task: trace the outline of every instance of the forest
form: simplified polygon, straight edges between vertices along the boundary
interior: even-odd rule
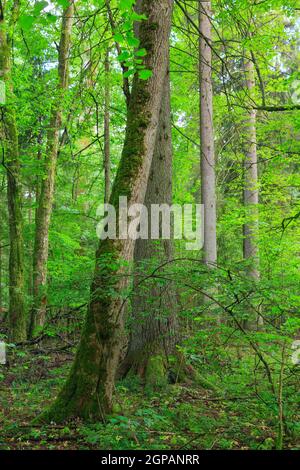
[[[231,450],[242,451],[300,450],[300,19],[300,0],[0,0],[0,451],[32,450],[163,451]]]

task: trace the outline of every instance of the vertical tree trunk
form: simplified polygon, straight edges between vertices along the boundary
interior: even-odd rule
[[[244,225],[244,241],[243,245],[244,259],[248,260],[248,259],[252,260],[249,271],[250,276],[255,279],[259,279],[258,260],[258,249],[256,239],[258,228],[258,219],[257,206],[259,201],[258,182],[257,148],[256,139],[256,109],[251,109],[247,118],[246,125],[246,142],[247,148],[244,166],[245,170],[244,193],[244,204],[247,209],[249,209],[250,221]],[[249,97],[251,99],[253,95],[253,91],[255,87],[255,73],[253,63],[249,61],[245,64],[246,86]]]
[[[200,96],[200,128],[201,150],[201,197],[204,208],[204,262],[209,266],[215,264],[217,260],[216,212],[216,193],[215,170],[214,138],[213,119],[213,101],[212,78],[212,56],[211,45],[212,39],[211,16],[211,1],[199,1],[199,27],[200,31],[199,48]]]
[[[255,281],[259,280],[260,276],[259,267],[259,254],[257,242],[258,230],[258,206],[259,200],[258,177],[257,147],[256,138],[256,110],[252,108],[253,93],[255,88],[255,69],[252,61],[245,62],[246,88],[251,108],[247,117],[246,124],[246,142],[247,148],[244,166],[244,190],[243,194],[244,204],[247,212],[246,216],[248,220],[244,225],[243,230],[244,235],[243,244],[243,249],[244,259],[249,261],[248,272],[250,277]],[[263,322],[261,316],[258,316],[258,322],[261,326]],[[253,322],[249,321],[245,325],[249,327]]]
[[[128,283],[128,276],[124,275],[123,261],[132,262],[135,242],[129,238],[117,240],[105,240],[100,242],[96,255],[96,264],[94,278],[91,288],[91,298],[80,343],[70,375],[57,400],[44,418],[59,421],[71,416],[79,416],[94,419],[105,419],[105,415],[112,411],[112,400],[116,370],[119,362],[121,339],[123,335],[123,318],[124,302],[122,294]],[[120,196],[128,196],[128,206],[137,203],[143,203],[145,196],[155,145],[164,80],[167,66],[167,51],[171,24],[172,0],[143,0],[142,7],[147,19],[140,24],[140,47],[147,49],[148,53],[145,60],[146,67],[152,70],[152,76],[147,80],[140,80],[136,74],[133,82],[131,98],[128,110],[126,134],[123,150],[117,174],[113,186],[110,201],[117,210]]]
[[[16,124],[15,108],[12,102],[13,91],[11,79],[11,42],[6,27],[3,8],[0,13],[0,80],[4,81],[6,88],[6,103],[2,106],[3,116],[3,127],[5,151],[5,164],[7,171],[7,192],[9,223],[10,250],[9,259],[9,310],[10,332],[11,340],[17,342],[22,341],[26,339],[26,321],[24,299],[24,264],[23,241],[23,223],[21,205],[20,172],[19,149],[18,136]],[[18,13],[18,4],[15,2],[12,12],[12,22],[14,22]]]
[[[61,35],[59,47],[58,76],[57,96],[54,98],[47,137],[47,141],[45,167],[45,176],[42,180],[40,186],[40,191],[36,216],[36,221],[35,240],[33,262],[33,305],[31,313],[30,331],[30,335],[34,334],[37,327],[42,327],[45,322],[47,297],[45,292],[47,279],[47,270],[49,235],[49,229],[52,211],[56,168],[59,139],[59,133],[61,122],[63,96],[68,84],[68,58],[70,49],[71,35],[74,11],[74,2],[71,2],[69,6],[64,10],[61,29]]]
[[[132,306],[131,332],[127,354],[120,368],[120,375],[124,377],[130,370],[145,378],[146,386],[164,386],[167,380],[166,367],[169,355],[173,353],[176,339],[176,320],[175,299],[176,293],[173,286],[158,287],[155,281],[150,281],[150,285],[139,287],[139,283],[147,272],[147,267],[150,260],[156,260],[158,265],[171,258],[173,254],[173,241],[168,239],[159,241],[138,239],[135,246],[134,257],[137,274],[135,280],[135,289]],[[151,204],[172,204],[172,148],[170,96],[170,78],[168,67],[165,79],[159,121],[159,126],[144,204],[150,215]],[[149,228],[151,223],[149,216]]]
[[[109,49],[107,49],[105,59],[105,82],[104,117],[104,162],[105,184],[105,202],[108,203],[110,194],[110,74],[109,53]]]

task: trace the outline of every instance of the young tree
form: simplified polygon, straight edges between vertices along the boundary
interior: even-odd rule
[[[61,28],[61,34],[59,46],[57,95],[53,101],[47,138],[45,165],[45,175],[40,183],[38,205],[36,212],[36,220],[35,239],[33,259],[33,306],[31,311],[30,332],[31,336],[37,327],[43,326],[45,322],[47,297],[45,292],[47,280],[47,271],[49,236],[49,231],[54,193],[55,178],[58,148],[59,144],[59,132],[61,124],[63,98],[68,86],[68,65],[74,9],[74,1],[71,1],[69,5],[64,9]]]
[[[115,375],[119,360],[121,341],[123,333],[123,319],[124,301],[121,295],[128,282],[123,263],[132,261],[134,250],[134,240],[128,238],[113,240],[107,239],[100,242],[96,255],[96,264],[86,321],[74,363],[66,383],[54,404],[44,418],[62,420],[70,416],[79,416],[87,418],[102,419],[112,410]],[[146,67],[152,71],[152,76],[147,80],[143,80],[136,74],[133,81],[131,97],[128,109],[126,135],[122,155],[110,198],[111,203],[118,209],[119,196],[127,196],[129,206],[135,203],[143,203],[145,196],[156,140],[167,61],[168,44],[171,24],[173,0],[143,0],[142,10],[148,18],[140,24],[140,47],[148,50],[145,61]]]
[[[3,80],[6,90],[6,100],[2,107],[2,118],[4,140],[3,144],[5,158],[4,162],[7,172],[7,194],[9,221],[10,252],[9,257],[9,311],[10,333],[11,339],[16,342],[22,341],[26,339],[26,323],[24,293],[24,264],[23,241],[23,222],[21,204],[20,171],[19,144],[12,84],[11,57],[12,39],[11,32],[15,25],[18,15],[19,5],[18,1],[14,3],[10,14],[10,22],[6,17],[7,13],[6,4],[0,3],[0,80]]]

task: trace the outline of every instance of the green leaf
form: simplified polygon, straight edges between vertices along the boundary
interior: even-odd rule
[[[55,23],[57,18],[56,16],[50,13],[47,13],[46,18],[47,18],[47,22],[51,24],[51,23]]]
[[[147,52],[145,48],[142,48],[135,52],[135,55],[138,57],[143,57],[147,55]]]
[[[131,15],[131,20],[134,21],[140,21],[148,19],[146,18],[148,17],[144,14],[139,14],[133,11]]]
[[[123,41],[123,35],[120,33],[115,33],[114,36],[115,41],[120,43],[121,42]]]
[[[152,75],[153,74],[151,70],[145,69],[144,70],[140,70],[139,73],[139,78],[143,80],[145,80],[149,79]]]
[[[60,6],[64,8],[67,8],[68,7],[70,3],[69,0],[56,0],[56,3]]]
[[[19,19],[19,23],[22,29],[26,31],[29,31],[32,27],[34,23],[35,19],[35,17],[30,15],[21,15]]]
[[[128,51],[123,51],[118,57],[118,61],[121,62],[125,61],[126,60],[130,57],[130,55]]]
[[[135,0],[120,0],[119,7],[120,11],[126,11],[132,8],[132,7],[135,2]]]
[[[134,74],[134,70],[132,69],[129,70],[125,72],[124,73],[124,77],[127,78]]]
[[[34,16],[38,16],[47,5],[48,7],[48,3],[47,2],[43,0],[44,1],[39,1],[35,3],[33,13]]]
[[[136,38],[132,36],[128,36],[127,38],[128,44],[130,47],[134,47],[134,48],[139,46],[140,43],[139,39]]]

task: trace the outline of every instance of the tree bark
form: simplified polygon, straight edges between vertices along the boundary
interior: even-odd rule
[[[5,21],[4,14],[4,9],[0,9],[0,79],[4,81],[6,88],[6,103],[2,105],[3,115],[3,127],[5,151],[5,164],[7,171],[7,192],[9,223],[10,250],[9,257],[9,311],[10,333],[11,340],[17,342],[22,341],[26,339],[26,322],[24,298],[24,263],[23,240],[23,222],[21,204],[20,171],[19,148],[15,109],[13,102],[13,90],[11,78],[11,39],[7,31],[8,27]],[[12,19],[10,27],[14,24],[18,14],[18,2],[13,4],[12,15]]]
[[[123,320],[124,301],[121,295],[128,284],[128,277],[124,272],[123,261],[132,262],[135,243],[131,238],[113,240],[106,239],[100,242],[96,255],[96,264],[93,282],[91,288],[91,298],[81,339],[74,363],[66,383],[53,406],[42,419],[61,421],[70,416],[79,416],[91,419],[105,419],[106,414],[112,411],[115,375],[119,361],[121,341],[123,334]],[[128,196],[128,207],[135,203],[143,203],[145,196],[155,145],[164,80],[167,66],[167,56],[173,0],[143,0],[142,7],[147,19],[140,24],[140,46],[148,51],[145,61],[146,67],[152,70],[152,76],[147,81],[139,79],[137,74],[134,78],[130,102],[128,109],[126,135],[122,154],[117,174],[113,185],[110,203],[118,208],[119,196]]]
[[[36,220],[35,239],[33,261],[33,306],[31,311],[30,332],[31,337],[37,329],[45,324],[47,299],[46,294],[47,272],[49,237],[49,231],[54,193],[55,178],[60,129],[62,113],[62,104],[64,93],[68,85],[68,58],[70,49],[71,35],[74,11],[74,2],[71,2],[69,6],[64,10],[63,15],[59,48],[57,95],[52,106],[50,121],[47,137],[46,157],[45,166],[45,175],[40,184],[38,206],[36,212]]]
[[[199,27],[200,31],[199,48],[200,96],[200,137],[201,141],[200,145],[201,157],[201,199],[204,206],[204,253],[203,258],[205,263],[210,267],[217,262],[217,246],[216,223],[216,190],[214,140],[213,115],[212,63],[212,55],[211,46],[212,38],[211,15],[211,1],[199,1]]]

